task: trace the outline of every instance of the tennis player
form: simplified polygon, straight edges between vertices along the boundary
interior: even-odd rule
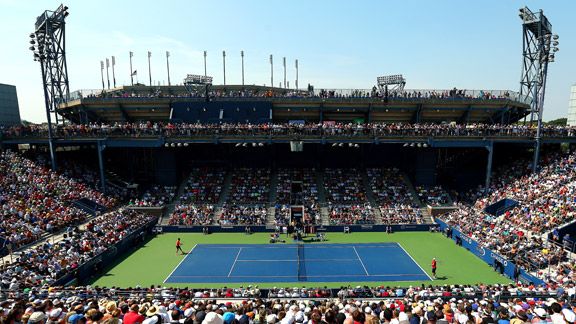
[[[181,246],[182,244],[180,238],[178,238],[176,242],[176,256],[180,250],[183,256],[186,253],[182,250]]]

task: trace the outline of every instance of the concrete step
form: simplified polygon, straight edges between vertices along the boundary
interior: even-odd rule
[[[330,218],[329,214],[328,207],[321,207],[320,209],[321,221],[321,225],[325,226],[329,226],[330,224]]]

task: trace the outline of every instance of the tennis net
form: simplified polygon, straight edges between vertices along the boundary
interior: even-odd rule
[[[297,249],[297,269],[298,281],[305,281],[306,279],[305,265],[304,258],[304,245],[302,244],[298,244]]]

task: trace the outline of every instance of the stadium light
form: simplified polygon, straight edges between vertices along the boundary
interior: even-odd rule
[[[286,81],[286,57],[283,57],[283,63],[284,79],[284,88],[288,87],[287,86]]]
[[[242,86],[244,86],[244,52],[242,49],[240,53],[241,57],[241,63],[242,79]]]
[[[184,80],[184,84],[187,85],[199,84],[201,85],[212,84],[213,79],[212,77],[197,75],[188,74]]]
[[[130,67],[130,72],[131,82],[131,86],[133,86],[134,85],[133,78],[136,73],[137,72],[132,69],[132,61],[133,53],[131,50],[129,53],[130,63],[129,61]]]
[[[115,71],[115,56],[113,56],[111,57],[111,61],[112,65],[111,63],[113,78],[113,87],[116,88]]]
[[[271,71],[271,87],[274,87],[273,76],[273,56],[274,55],[270,54],[269,61],[270,61]]]
[[[241,143],[237,143],[236,142],[235,147],[238,147],[242,145]]]
[[[166,51],[166,56],[167,72],[168,82],[168,86],[171,86],[170,76],[169,59],[170,54],[169,51]]]
[[[296,76],[295,85],[296,90],[298,90],[299,70],[298,72],[299,68],[299,63],[297,58],[295,61]]]
[[[207,56],[207,52],[206,49],[203,53],[204,61],[204,73],[205,71],[204,75],[206,78],[207,74],[206,62]]]
[[[152,52],[148,51],[148,59],[149,75],[149,83],[151,87],[152,85],[151,70],[151,66],[150,62],[151,58],[151,53]]]
[[[226,85],[226,61],[225,59],[226,55],[225,51],[222,51],[223,59],[223,84]]]
[[[101,69],[101,75],[102,83],[102,87],[103,91],[105,89],[105,85],[103,76],[104,66],[104,62],[102,61],[100,61]]]

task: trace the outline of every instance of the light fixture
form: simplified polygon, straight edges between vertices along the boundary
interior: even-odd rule
[[[165,143],[164,145],[165,147],[169,147],[169,143]]]
[[[237,147],[241,146],[241,143],[237,143],[236,142],[235,147]]]
[[[403,147],[407,147],[410,145],[408,143],[404,143],[403,146]]]
[[[337,143],[333,143],[332,146],[333,147],[337,146],[338,144]]]
[[[171,147],[175,147],[177,145],[175,143],[171,143]]]
[[[414,147],[415,145],[415,143],[411,143],[410,146],[410,147]]]
[[[185,146],[183,147],[188,147],[189,146],[189,142],[188,144],[187,142],[183,144]]]
[[[178,143],[177,145],[178,147],[182,147],[182,143]]]

